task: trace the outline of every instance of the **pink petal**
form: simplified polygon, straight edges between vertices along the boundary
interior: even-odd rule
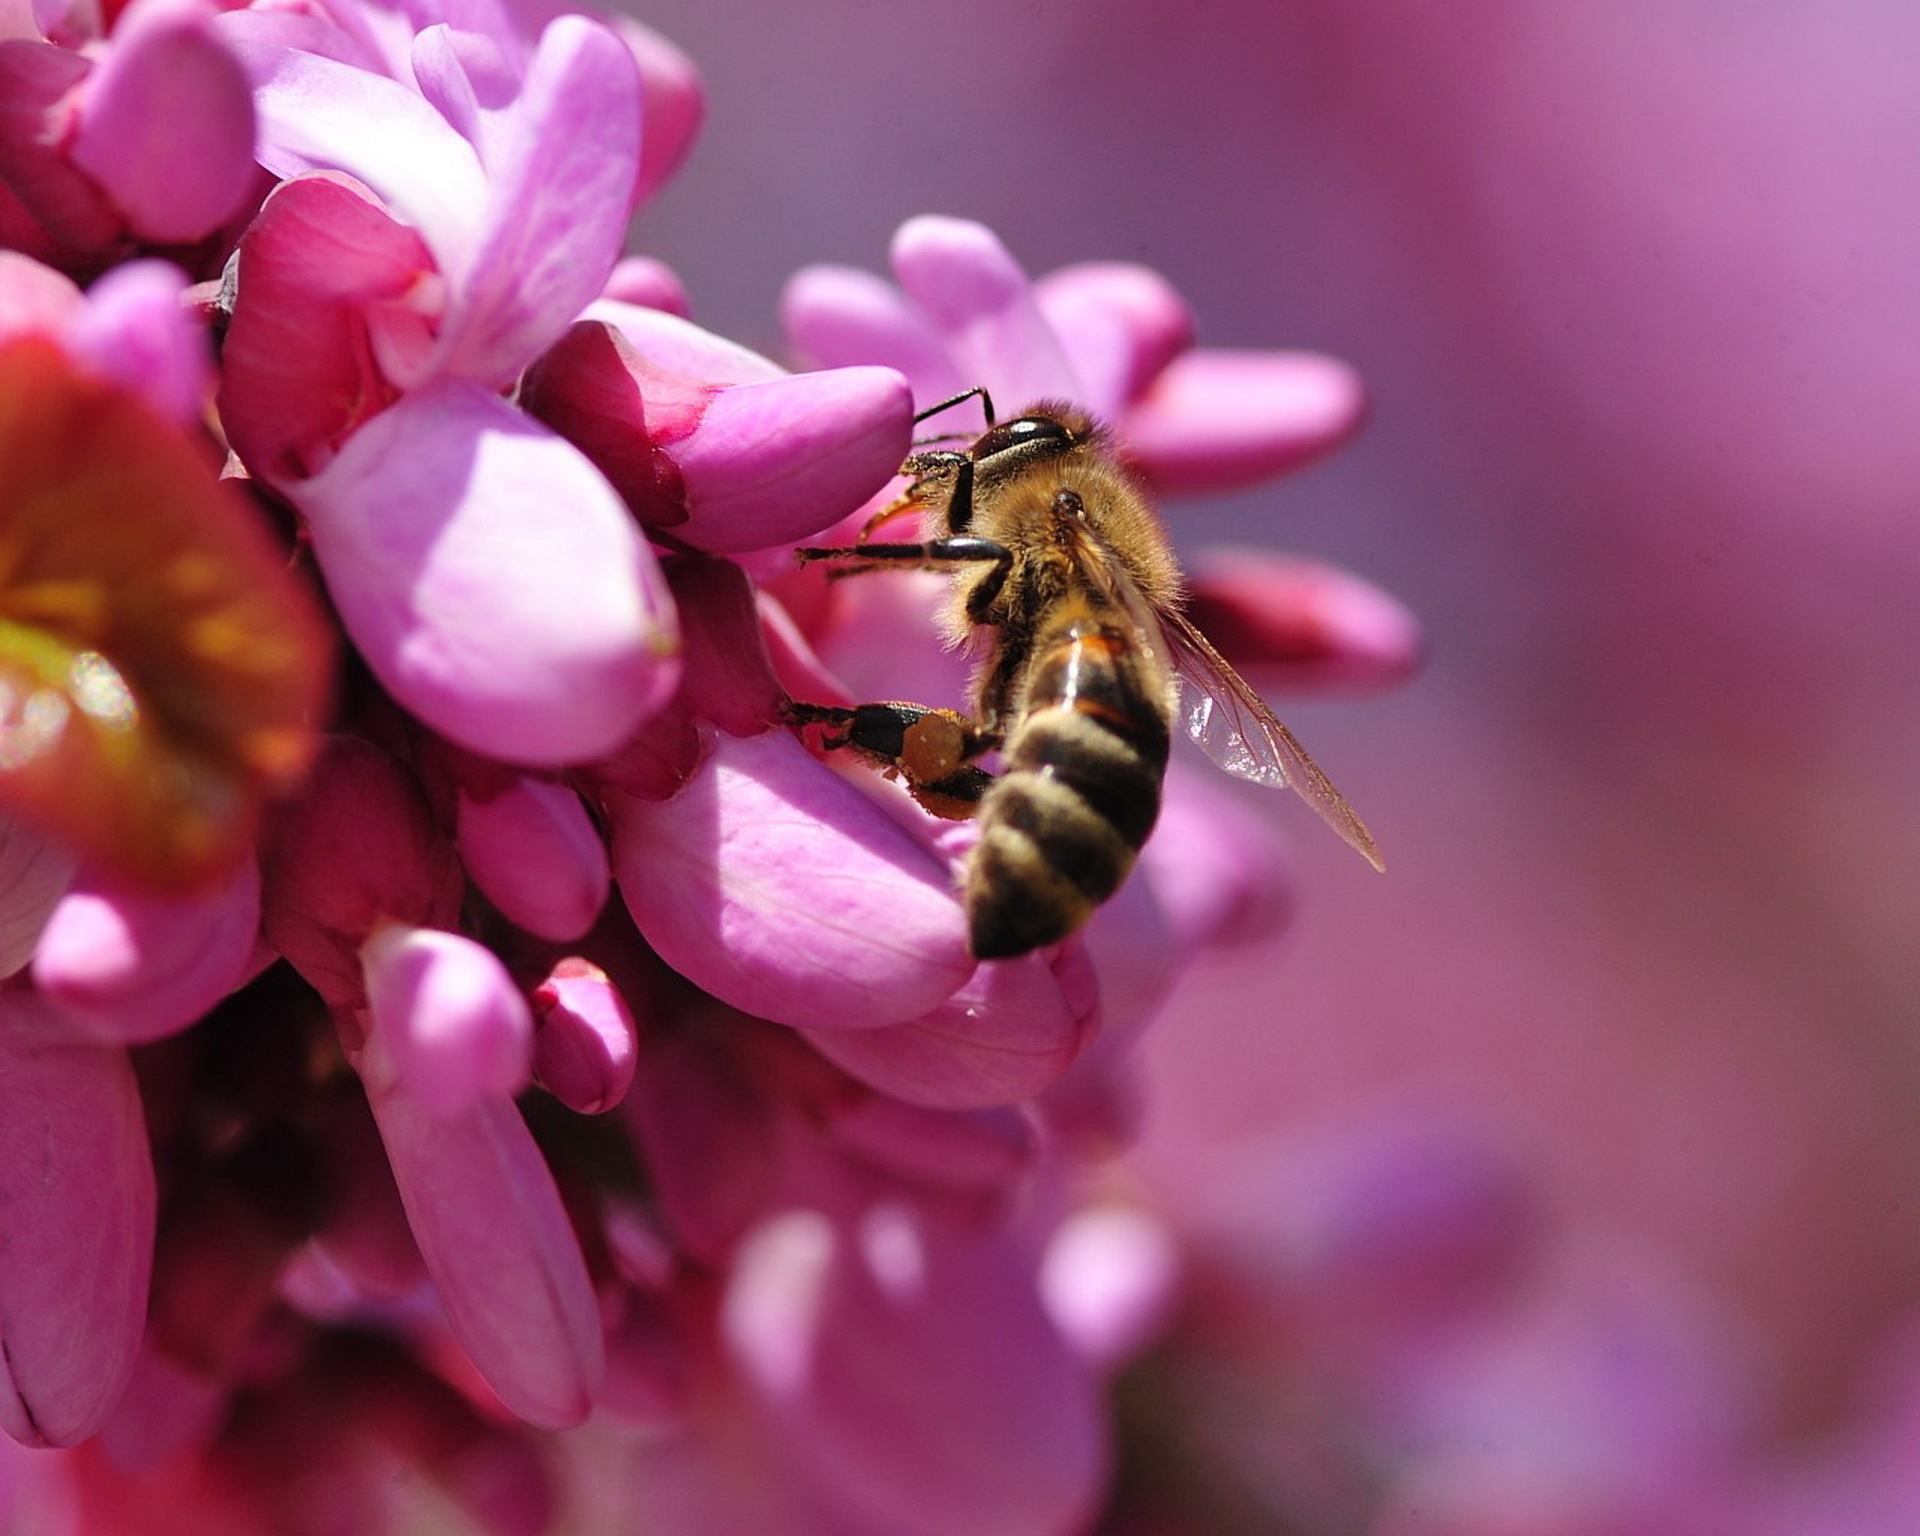
[[[949,997],[972,971],[965,924],[945,866],[872,801],[811,756],[785,731],[742,738],[718,735],[707,760],[684,789],[666,802],[626,801],[613,806],[615,874],[634,922],[665,962],[714,996],[760,1018],[808,1028],[869,1028],[919,1017]]]
[[[491,794],[476,793],[474,786],[462,784],[457,788],[456,841],[463,865],[478,888],[510,921],[536,935],[559,943],[577,939],[589,929],[608,897],[610,878],[607,848],[576,793],[563,785],[517,774],[505,789]]]
[[[623,15],[615,15],[607,22],[631,51],[639,68],[644,115],[640,146],[639,176],[633,192],[637,202],[651,196],[672,176],[690,149],[704,116],[704,91],[696,68],[684,53],[660,34]]]
[[[393,1083],[427,1113],[449,1116],[464,1113],[482,1099],[510,1096],[526,1085],[530,1071],[533,1023],[529,1005],[499,959],[480,944],[455,933],[390,925],[377,930],[361,949],[372,1028],[361,1072],[370,1082]]]
[[[1134,401],[1119,424],[1125,452],[1164,496],[1203,495],[1245,488],[1295,468],[1334,449],[1357,430],[1364,412],[1364,393],[1356,372],[1335,359],[1311,353],[1195,350],[1175,358],[1155,378],[1146,393]]]
[[[170,1034],[194,1022],[250,976],[260,924],[261,882],[257,863],[250,857],[225,886],[201,896],[169,898],[100,878],[82,878],[55,909],[35,953],[33,974],[37,988],[77,1025],[103,1041],[134,1043]]]
[[[787,544],[816,533],[864,504],[897,473],[910,448],[913,403],[905,380],[890,369],[866,367],[838,369],[723,389],[712,397],[695,430],[668,449],[680,473],[690,516],[673,530],[677,540],[711,553],[732,553]]]
[[[396,390],[378,374],[372,328],[392,329],[396,316],[426,320],[409,306],[433,280],[432,260],[417,232],[400,224],[360,190],[328,175],[286,182],[271,194],[241,240],[234,310],[221,352],[220,417],[235,451],[253,474],[279,486],[323,469],[348,431],[392,400]]]
[[[377,1129],[364,1098],[340,1093],[326,1101],[317,1130],[331,1195],[312,1235],[309,1255],[325,1266],[335,1281],[351,1287],[353,1304],[404,1298],[422,1287],[428,1278]]]
[[[419,232],[444,273],[456,281],[463,275],[489,198],[486,177],[474,148],[412,87],[350,64],[286,45],[268,29],[230,26],[224,33],[251,80],[258,123],[260,163],[277,176],[290,179],[311,171],[343,170],[368,186]]]
[[[353,1011],[365,1005],[360,946],[380,927],[394,923],[450,928],[456,924],[465,883],[452,850],[437,830],[419,783],[387,752],[357,737],[332,737],[310,772],[302,795],[277,809],[263,846],[263,935],[336,1010]]]
[[[31,960],[47,920],[71,884],[76,866],[75,857],[63,846],[46,840],[35,830],[6,816],[0,816],[0,977],[11,977]]]
[[[134,0],[115,22],[110,45],[85,87],[71,158],[107,192],[136,233],[157,244],[185,243],[206,236],[230,221],[254,189],[254,113],[248,78],[235,56],[211,25],[212,9],[189,0]]]
[[[910,1023],[874,1030],[822,1030],[805,1032],[814,1049],[852,1076],[905,1103],[952,1111],[1019,1102],[1044,1092],[1071,1064],[1095,1023],[1094,998],[1085,996],[1069,1001],[1048,960],[1031,955],[1020,960],[979,966],[969,980],[937,1009]]]
[[[84,313],[84,299],[78,286],[62,273],[14,250],[0,250],[0,341],[27,334],[40,334],[59,338],[65,335],[70,324]]]
[[[455,254],[435,249],[455,291],[437,369],[495,387],[507,384],[599,294],[619,254],[629,214],[640,127],[639,76],[633,57],[609,29],[584,17],[566,15],[548,24],[530,62],[522,88],[483,141],[489,190],[484,222],[470,247]]]
[[[1003,1106],[960,1113],[916,1107],[877,1094],[853,1099],[834,1107],[828,1126],[835,1147],[857,1163],[935,1195],[1003,1197],[1036,1169],[1041,1153],[1032,1123],[1021,1113]]]
[[[993,391],[997,412],[1004,418],[1042,398],[1080,399],[1085,391],[1036,301],[1025,273],[988,228],[970,221],[925,215],[903,224],[892,242],[892,264],[903,289],[935,327],[966,386],[985,385]]]
[[[99,377],[111,380],[144,397],[159,413],[184,426],[199,422],[213,382],[212,356],[206,332],[185,306],[185,275],[168,263],[142,259],[117,266],[92,285],[85,311],[77,317],[69,335],[69,347]]]
[[[786,370],[760,354],[665,311],[602,298],[587,307],[580,318],[604,323],[614,328],[643,360],[646,368],[684,376],[708,385],[753,383],[786,377]]]
[[[788,281],[780,302],[782,325],[793,351],[813,368],[876,364],[893,367],[908,377],[920,404],[932,404],[972,386],[948,354],[943,339],[894,286],[866,270],[820,265],[802,270]]]
[[[129,1376],[144,1324],[155,1227],[155,1187],[139,1093],[123,1049],[69,1041],[37,1004],[16,994],[0,1010],[0,1403],[0,1429],[26,1445],[73,1445],[98,1430]]]
[[[1397,685],[1417,669],[1424,655],[1424,639],[1415,616],[1381,589],[1336,567],[1249,548],[1208,551],[1191,568],[1189,616],[1236,666],[1289,691],[1374,689]]]
[[[673,608],[653,556],[610,487],[576,450],[491,394],[454,381],[414,391],[358,429],[323,473],[298,487],[298,501],[310,520],[314,550],[347,630],[390,693],[425,722],[463,747],[505,762],[548,766],[607,754],[665,701],[679,677]]]
[[[1086,387],[1079,402],[1104,420],[1114,421],[1166,366],[1193,345],[1194,323],[1190,308],[1166,279],[1150,268],[1124,263],[1084,263],[1056,270],[1036,282],[1033,296]]]
[[[1081,1528],[1098,1502],[1105,1465],[1101,1409],[1087,1374],[1040,1308],[1032,1268],[1009,1238],[956,1234],[921,1221],[905,1206],[885,1206],[848,1228],[812,1212],[794,1211],[761,1226],[742,1247],[722,1305],[721,1332],[757,1398],[763,1423],[796,1465],[845,1512],[845,1528],[911,1536],[1038,1536]]]
[[[690,314],[690,303],[684,284],[666,264],[655,259],[641,256],[627,256],[616,262],[603,291],[604,299],[629,305],[657,309],[685,318]],[[626,19],[617,18],[616,26]]]
[[[564,1428],[581,1422],[590,1410],[605,1364],[596,1299],[579,1247],[547,1165],[513,1102],[485,1098],[456,1116],[435,1115],[402,1092],[372,1089],[368,1094],[416,1240],[437,1287],[454,1334],[479,1372],[514,1414],[544,1428]]]
[[[1274,938],[1293,920],[1297,901],[1290,843],[1273,814],[1263,814],[1245,798],[1216,787],[1217,774],[1176,765],[1165,781],[1161,817],[1141,856],[1140,872],[1153,893],[1154,903],[1178,950],[1184,954],[1207,946],[1251,944]]]
[[[583,960],[571,957],[560,960],[532,995],[538,1026],[535,1044],[535,1072],[541,1085],[578,1114],[601,1114],[619,1104],[633,1083],[639,1043],[635,1023],[623,999],[602,970]]]
[[[1049,1316],[1089,1364],[1111,1371],[1147,1346],[1167,1317],[1177,1299],[1181,1259],[1175,1236],[1163,1220],[1141,1208],[1112,1203],[1085,1207],[1069,1216],[1049,1240],[1041,1273],[1041,1291]]]

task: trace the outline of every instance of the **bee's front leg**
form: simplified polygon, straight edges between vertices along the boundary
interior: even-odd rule
[[[842,547],[803,547],[795,550],[796,558],[801,565],[828,560],[846,562],[828,574],[831,580],[881,570],[903,570],[922,569],[950,572],[957,565],[989,563],[999,566],[1002,577],[1012,563],[1012,554],[1005,546],[993,540],[968,536],[955,536],[914,543],[863,543]]]
[[[818,744],[828,750],[851,748],[888,775],[899,774],[916,800],[933,815],[955,820],[970,818],[993,778],[972,760],[1000,745],[997,734],[984,733],[955,711],[896,701],[844,707],[790,701],[783,707],[787,720],[798,727],[824,726]]]

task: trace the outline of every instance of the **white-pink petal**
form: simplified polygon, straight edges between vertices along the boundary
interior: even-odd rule
[[[610,866],[604,842],[576,793],[565,785],[523,775],[500,793],[480,797],[463,786],[456,788],[456,841],[463,865],[476,886],[511,921],[539,937],[564,943],[584,935],[605,903],[610,888]]]
[[[573,446],[484,390],[450,380],[413,392],[361,426],[323,472],[292,490],[310,524],[315,552],[344,625],[375,673],[402,704],[448,738],[478,753],[518,765],[555,765],[609,754],[664,702],[678,678],[678,640],[672,604],[656,560],[613,489]]]

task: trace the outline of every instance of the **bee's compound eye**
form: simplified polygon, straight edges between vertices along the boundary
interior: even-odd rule
[[[1068,448],[1074,440],[1065,425],[1055,418],[1044,416],[1026,416],[996,425],[976,441],[971,452],[976,462],[982,462],[1009,452],[1030,450],[1040,445]]]

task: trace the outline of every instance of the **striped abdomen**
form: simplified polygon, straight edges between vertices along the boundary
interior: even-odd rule
[[[1034,657],[1027,683],[1024,716],[1005,744],[1005,769],[981,802],[981,837],[970,859],[966,892],[973,951],[981,959],[1013,957],[1067,937],[1120,886],[1157,818],[1170,740],[1166,677],[1126,630],[1088,615],[1069,622],[1048,636]]]

